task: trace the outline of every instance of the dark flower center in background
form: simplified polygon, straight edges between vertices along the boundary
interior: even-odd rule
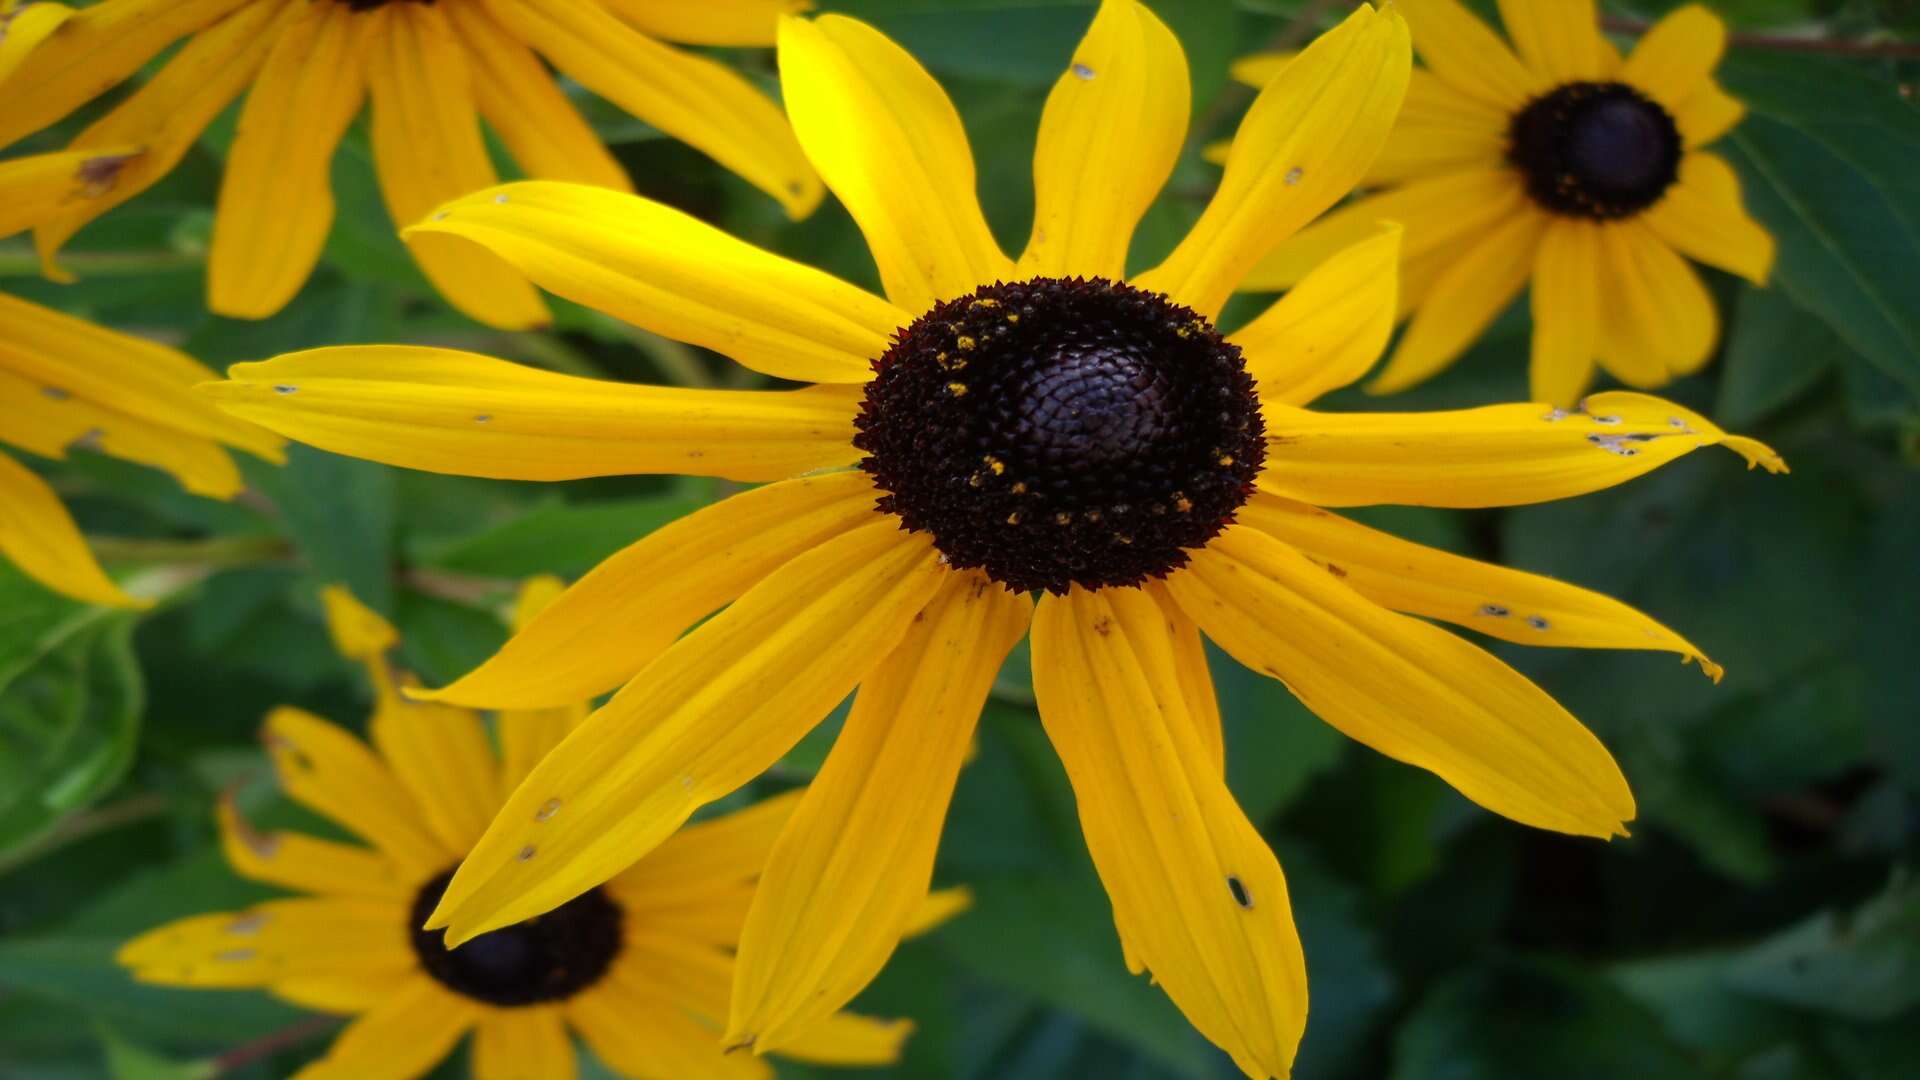
[[[395,0],[342,0],[352,11],[371,11],[386,5]],[[406,0],[406,2],[432,4],[436,0]]]
[[[451,951],[443,946],[443,931],[418,929],[434,910],[452,877],[451,870],[424,885],[412,905],[409,927],[412,945],[424,969],[441,984],[466,997],[497,1006],[518,1006],[565,999],[596,983],[604,975],[623,945],[621,909],[597,887],[555,909],[527,921],[481,935]]]
[[[1102,279],[1040,279],[988,286],[938,305],[898,333],[868,385],[854,445],[870,454],[860,464],[886,492],[879,509],[899,515],[909,529],[929,531],[950,566],[978,567],[1014,591],[1136,585],[1186,564],[1185,549],[1201,547],[1224,527],[1247,497],[1265,453],[1258,402],[1238,348],[1224,341],[1207,320],[1164,296]]]
[[[1530,103],[1512,119],[1507,158],[1525,174],[1530,196],[1547,211],[1605,221],[1634,215],[1656,203],[1676,178],[1682,150],[1682,139],[1670,114],[1631,86],[1619,83],[1576,82],[1561,86]]]

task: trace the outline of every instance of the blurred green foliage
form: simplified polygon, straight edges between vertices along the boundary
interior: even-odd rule
[[[1548,653],[1493,644],[1593,726],[1622,761],[1641,803],[1633,837],[1607,845],[1530,831],[1474,809],[1433,778],[1347,745],[1272,683],[1214,656],[1228,726],[1229,780],[1288,868],[1311,971],[1313,1004],[1300,1078],[1622,1077],[1811,1080],[1920,1076],[1920,885],[1907,875],[1920,829],[1920,290],[1920,120],[1910,99],[1915,63],[1740,43],[1722,73],[1752,114],[1723,147],[1782,251],[1772,291],[1712,276],[1728,328],[1718,362],[1668,393],[1785,453],[1791,476],[1744,475],[1732,455],[1698,454],[1636,484],[1560,504],[1468,514],[1405,509],[1363,516],[1401,534],[1606,590],[1675,625],[1729,668],[1718,688],[1663,654]],[[252,814],[284,818],[253,731],[268,707],[288,702],[358,725],[368,702],[320,626],[316,587],[339,580],[402,626],[406,663],[431,682],[459,675],[504,639],[498,612],[522,574],[575,574],[650,529],[725,492],[713,482],[639,478],[538,486],[410,474],[297,448],[285,470],[248,463],[249,495],[230,505],[189,498],[158,474],[85,453],[44,470],[116,568],[157,578],[164,602],[142,618],[68,604],[0,567],[0,1076],[139,1078],[283,1075],[317,1048],[326,1030],[258,994],[176,992],[133,984],[110,963],[117,942],[166,918],[240,904],[264,894],[225,872],[211,830],[215,794],[238,784]],[[1022,649],[1002,675],[950,816],[938,876],[974,887],[974,911],[904,950],[858,1005],[920,1022],[899,1075],[934,1078],[1226,1077],[1234,1071],[1145,980],[1128,977],[1059,766],[1037,724]],[[334,161],[339,217],[321,270],[284,314],[251,324],[206,315],[200,276],[229,117],[157,188],[81,233],[66,262],[85,280],[65,288],[39,280],[23,243],[0,246],[0,288],[188,348],[213,365],[335,342],[436,342],[585,374],[644,381],[747,386],[750,374],[561,302],[552,335],[495,334],[457,317],[429,291],[393,236],[358,128]],[[877,24],[919,55],[955,97],[974,142],[988,219],[1015,250],[1031,220],[1029,162],[1039,105],[1092,10],[1072,0],[824,0]],[[583,98],[643,191],[860,283],[878,286],[859,234],[836,205],[800,223],[687,149]],[[1311,0],[1161,0],[1195,71],[1196,147],[1228,131],[1249,96],[1225,80],[1228,60],[1285,36]],[[1720,0],[1736,29],[1773,38],[1887,42],[1920,27],[1911,0]],[[1523,397],[1527,330],[1521,304],[1446,376],[1386,403],[1343,391],[1329,408],[1449,408]],[[1168,249],[1197,214],[1216,174],[1190,152],[1139,233],[1133,259],[1144,266]],[[806,741],[758,790],[804,782],[828,742]],[[98,103],[27,148],[55,148],[102,108]],[[1631,20],[1675,5],[1607,5]],[[771,85],[770,55],[738,57]]]

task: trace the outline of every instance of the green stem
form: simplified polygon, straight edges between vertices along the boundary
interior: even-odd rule
[[[595,379],[606,379],[606,374],[586,354],[555,335],[536,332],[526,332],[509,335],[517,350],[540,365],[561,373]]]
[[[226,536],[195,540],[178,540],[111,537],[88,537],[88,544],[97,557],[104,561],[128,563],[168,564],[188,563],[222,568],[274,561],[285,558],[292,552],[282,537],[261,535],[257,536]]]
[[[1920,43],[1899,40],[1890,34],[1863,39],[1842,39],[1735,31],[1727,35],[1729,45],[1738,48],[1822,54],[1865,59],[1920,59]],[[1637,18],[1610,15],[1602,17],[1602,26],[1609,31],[1637,35],[1644,34],[1653,24]]]
[[[195,268],[205,265],[205,255],[174,252],[96,252],[77,251],[61,254],[60,264],[79,277],[135,275],[168,270]],[[40,259],[32,250],[8,247],[0,249],[0,277],[39,277],[42,272]]]
[[[62,847],[95,834],[164,815],[169,809],[169,800],[163,795],[149,792],[71,815],[63,819],[53,828],[22,848],[0,856],[0,876]]]
[[[627,324],[620,324],[629,340],[660,367],[672,385],[694,388],[710,389],[716,386],[712,375],[692,348],[682,343]]]

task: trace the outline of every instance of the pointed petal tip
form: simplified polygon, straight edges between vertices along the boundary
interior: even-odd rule
[[[1724,667],[1714,662],[1704,654],[1698,652],[1687,655],[1683,655],[1681,659],[1683,664],[1691,662],[1698,664],[1703,674],[1707,677],[1716,685],[1721,682],[1725,672]]]

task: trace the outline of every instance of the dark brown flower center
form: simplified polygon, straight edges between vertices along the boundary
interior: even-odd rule
[[[899,515],[908,529],[928,531],[950,566],[979,569],[1015,591],[1134,585],[1175,569],[1223,528],[1246,498],[1264,457],[1264,430],[1254,389],[1239,352],[1201,316],[1161,295],[1102,279],[1039,279],[988,286],[938,305],[898,333],[868,386],[854,445],[870,454],[861,464],[886,493],[879,508]]]
[[[409,927],[413,947],[425,971],[441,984],[465,997],[497,1006],[520,1006],[565,999],[595,984],[607,970],[623,946],[622,910],[598,887],[543,915],[478,936],[451,951],[443,945],[443,931],[419,929],[436,907],[453,875],[451,870],[423,885],[412,906]]]
[[[1624,83],[1569,82],[1532,101],[1511,120],[1508,159],[1525,174],[1528,192],[1541,207],[1558,214],[1601,220],[1617,219],[1639,213],[1657,202],[1676,178],[1683,145],[1673,118],[1659,105]]]

